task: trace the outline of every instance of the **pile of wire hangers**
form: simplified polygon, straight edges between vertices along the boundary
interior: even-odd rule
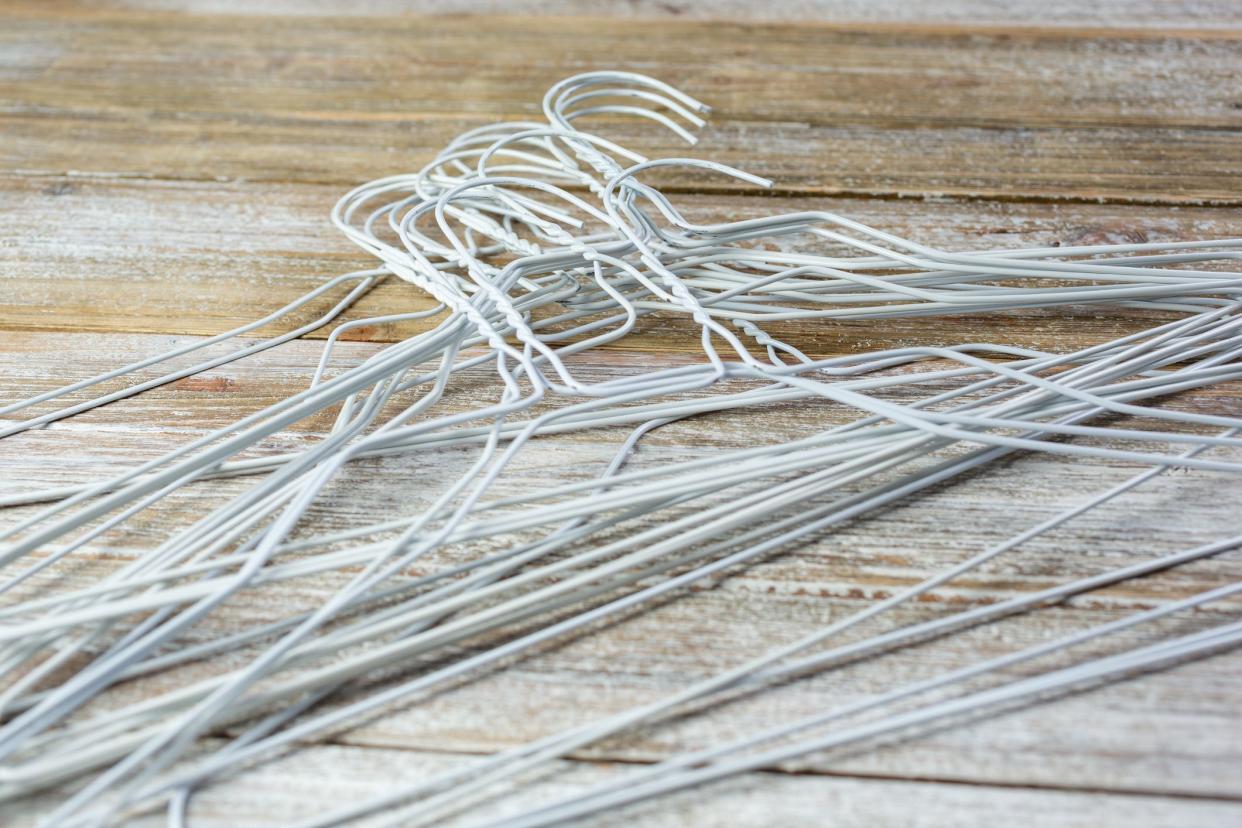
[[[546,94],[543,122],[499,123],[462,134],[422,171],[375,180],[346,194],[331,214],[336,227],[379,261],[374,269],[339,276],[257,322],[1,408],[0,437],[22,433],[268,349],[329,325],[378,282],[399,278],[435,298],[436,308],[337,325],[305,390],[154,459],[96,483],[11,496],[2,505],[28,508],[0,537],[8,603],[1,606],[0,793],[6,800],[62,784],[65,793],[47,826],[114,824],[136,810],[166,806],[170,825],[186,823],[195,790],[618,618],[715,575],[728,574],[1016,452],[1044,452],[1135,465],[1135,477],[923,581],[671,696],[465,764],[462,770],[395,783],[385,795],[303,823],[322,827],[368,816],[409,826],[464,813],[473,801],[591,743],[858,658],[968,628],[1239,546],[1242,534],[843,643],[845,630],[916,598],[1174,467],[1238,474],[1241,420],[1159,405],[1173,394],[1242,379],[1242,273],[1230,270],[1242,239],[946,253],[820,210],[696,226],[651,181],[666,167],[767,187],[768,181],[708,160],[646,157],[574,125],[592,115],[648,118],[690,142],[708,107],[664,83],[632,73],[596,72],[564,80]],[[1234,583],[844,704],[825,697],[819,715],[617,775],[617,780],[537,808],[511,809],[494,824],[530,826],[566,821],[747,770],[1215,652],[1242,639],[1241,620],[1015,677],[1003,669],[1241,593]],[[784,320],[890,320],[1068,307],[1124,307],[1162,323],[1077,352],[1050,353],[983,342],[900,348],[813,360],[770,330]],[[418,476],[421,457],[450,449],[469,457],[466,471],[392,519],[319,535],[299,531],[331,482],[356,460],[401,455]],[[857,410],[856,419],[790,440],[625,467],[632,450],[650,430],[681,419],[793,403]],[[88,585],[29,589],[191,483],[251,475],[257,482]],[[597,475],[557,485],[501,488],[514,459],[542,436],[591,429],[618,435],[615,457]],[[588,379],[573,355],[622,340],[650,315],[689,319],[702,358]],[[208,622],[232,597],[327,573],[340,577],[322,603],[221,633]],[[329,370],[334,344],[352,326],[439,316],[433,326],[342,370]],[[228,668],[194,673],[134,702],[110,693],[127,682],[229,654]],[[266,440],[325,411],[336,416],[331,430],[296,453],[261,452]],[[340,289],[348,292],[322,317],[273,339],[243,338]],[[454,411],[443,400],[463,381],[485,389],[486,404]],[[787,252],[797,240],[831,247],[835,255]],[[130,384],[106,394],[96,387],[130,378]]]

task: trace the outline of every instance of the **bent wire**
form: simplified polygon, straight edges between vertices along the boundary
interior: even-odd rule
[[[307,824],[333,826],[392,809],[400,825],[466,813],[473,798],[581,747],[680,714],[709,715],[728,699],[1068,599],[1092,590],[1230,551],[1238,537],[1148,559],[1013,598],[814,651],[821,645],[1177,468],[1201,475],[1242,473],[1240,420],[1169,403],[1180,395],[1242,378],[1242,239],[946,252],[823,210],[703,224],[691,222],[657,184],[671,170],[769,187],[767,179],[707,159],[645,156],[585,127],[600,119],[640,118],[693,144],[708,107],[663,82],[628,72],[592,72],[557,83],[543,99],[544,120],[494,124],[461,134],[421,171],[373,180],[347,193],[332,210],[332,224],[378,262],[376,268],[338,276],[259,321],[0,408],[0,437],[15,437],[274,347],[332,324],[380,280],[401,280],[432,298],[430,309],[342,322],[332,329],[304,389],[153,459],[83,485],[4,494],[0,506],[30,507],[0,535],[1,605],[0,796],[10,798],[73,781],[47,826],[103,826],[165,804],[170,825],[192,825],[194,791],[400,704],[404,705],[666,599],[812,541],[852,521],[884,520],[883,510],[1023,452],[1142,467],[1135,476],[855,614],[652,703],[494,755],[466,770],[412,781]],[[1212,653],[1238,641],[1234,623],[910,708],[777,748],[759,746],[1040,657],[1238,593],[1229,583],[1118,621],[954,670],[743,739],[676,757],[556,804],[504,816],[502,825],[548,825],[921,723]],[[956,342],[814,358],[772,332],[783,321],[861,320],[880,327],[905,318],[1030,311],[1075,315],[1105,306],[1134,310],[1149,326],[1073,352],[1054,353],[990,342]],[[413,459],[451,449],[470,461],[409,513],[309,537],[300,531],[343,472],[370,458]],[[648,433],[683,420],[767,411],[780,404],[859,413],[851,420],[780,441],[627,465]],[[199,481],[254,477],[255,481],[94,582],[47,595],[29,586]],[[582,431],[625,436],[599,474],[550,486],[510,486],[512,471],[543,437]],[[646,318],[680,318],[696,357],[670,367],[631,366],[600,378],[578,356],[632,338]],[[237,595],[326,574],[341,576],[318,604],[213,637],[202,632]],[[126,682],[229,653],[242,654],[233,667],[133,702],[99,705]],[[334,353],[343,334],[362,325],[413,322],[431,326],[351,364]],[[288,332],[250,343],[243,338],[347,284],[354,285],[325,314]],[[326,412],[333,424],[303,450],[271,452],[269,438]],[[215,345],[234,349],[179,369],[178,359]],[[450,403],[465,385],[482,389],[466,409]],[[378,682],[394,664],[416,675]],[[205,734],[230,734],[207,748]]]

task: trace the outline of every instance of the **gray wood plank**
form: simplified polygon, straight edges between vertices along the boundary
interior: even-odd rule
[[[1184,33],[866,28],[685,22],[656,27],[616,20],[604,26],[574,18],[289,18],[199,17],[121,12],[83,17],[52,7],[32,6],[13,15],[0,37],[9,56],[0,69],[0,167],[32,175],[80,173],[207,180],[230,179],[351,183],[418,165],[460,130],[498,119],[538,117],[545,89],[570,73],[605,67],[655,73],[717,108],[697,152],[774,178],[783,193],[1133,201],[1149,203],[1242,203],[1242,103],[1232,91],[1242,87],[1242,36],[1232,31]],[[652,126],[622,119],[595,128],[640,149],[666,155],[685,151]],[[675,173],[661,179],[680,188],[716,192],[737,191],[737,184],[718,177]]]
[[[248,322],[274,310],[334,275],[373,264],[332,227],[326,216],[344,187],[243,182],[183,182],[73,178],[0,178],[0,207],[10,231],[0,251],[0,328],[16,343],[25,331],[57,330],[211,334]],[[810,209],[828,210],[945,250],[980,250],[1009,247],[1242,237],[1242,213],[1236,210],[1192,207],[1156,209],[1141,206],[999,202],[743,197],[682,194],[673,198],[692,220],[711,222]],[[881,327],[868,322],[784,323],[770,326],[809,354],[822,355],[902,345],[957,343],[964,323],[976,338],[1042,348],[1065,348],[1111,338],[1145,323],[1130,312],[1097,308],[1086,325],[1072,314],[1052,310],[898,321]],[[664,317],[645,320],[623,348],[662,352],[694,351],[698,339],[682,319]],[[413,286],[394,280],[360,300],[348,318],[426,309],[430,299]],[[387,342],[425,328],[429,323],[361,328],[350,336]],[[331,305],[327,298],[292,317],[307,321]],[[789,248],[818,249],[813,241],[788,239]],[[293,319],[273,330],[294,328]]]
[[[1129,476],[1123,464],[1030,457],[1015,460],[814,540],[663,605],[437,695],[419,700],[337,737],[353,745],[475,752],[494,751],[651,700],[842,617]],[[1007,715],[925,734],[881,748],[819,757],[787,768],[822,773],[1205,797],[1235,797],[1242,721],[1238,706],[1240,652]],[[583,759],[640,762],[710,744],[986,656],[1094,624],[1242,577],[1242,553],[1227,553],[1218,559],[1109,589],[1050,608],[879,659],[853,664],[717,710],[619,738],[578,753]],[[289,392],[309,376],[319,344],[300,343],[45,430],[0,442],[0,464],[7,489],[79,482],[152,456]],[[1171,474],[896,613],[870,630],[924,620],[1222,537],[1234,531],[1229,504],[1242,501],[1242,481],[1208,473]],[[470,460],[468,452],[444,451],[364,463],[346,474],[313,509],[305,530],[329,531],[413,510]],[[809,432],[853,415],[843,407],[819,404],[692,421],[660,430],[644,443],[634,462],[651,463]],[[246,484],[234,481],[193,487],[127,530],[29,584],[36,593],[88,584]],[[168,344],[166,337],[25,333],[18,346],[1,348],[3,399],[64,363],[82,373]],[[497,496],[598,473],[625,432],[616,429],[538,440],[498,483]],[[188,640],[201,640],[323,600],[345,575],[314,577],[240,596]],[[243,663],[246,652],[119,688],[114,700],[134,700]],[[1179,621],[1122,637],[1110,647],[1137,644],[1171,632],[1235,617],[1242,603],[1226,602]],[[635,355],[599,353],[575,360],[584,376],[601,379],[629,370]],[[1206,411],[1238,411],[1242,388],[1230,387],[1181,402]],[[467,383],[445,400],[447,411],[477,405],[489,389]],[[273,450],[306,445],[327,422],[274,438]],[[426,561],[427,568],[467,559],[480,549],[467,543]],[[345,343],[340,359],[348,364],[379,347],[369,343]],[[31,510],[11,508],[0,515],[7,524]]]
[[[1069,28],[1116,27],[1187,28],[1221,28],[1242,26],[1242,12],[1229,0],[1105,0],[1087,5],[1066,0],[1039,3],[1034,0],[951,0],[944,2],[889,0],[772,0],[763,4],[736,0],[629,0],[623,3],[599,0],[465,0],[452,5],[451,14],[481,15],[504,14],[646,18],[658,20],[753,20],[758,21],[859,23],[1063,26]],[[378,16],[443,14],[444,6],[431,0],[274,0],[258,5],[240,0],[85,0],[77,4],[84,8],[114,8],[175,11],[192,14],[292,15],[325,16]]]

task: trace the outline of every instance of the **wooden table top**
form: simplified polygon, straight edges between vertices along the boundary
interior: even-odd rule
[[[0,18],[0,403],[258,318],[334,274],[370,265],[326,220],[333,202],[355,183],[420,167],[456,132],[493,121],[537,117],[542,91],[561,77],[594,68],[634,69],[673,83],[715,107],[697,154],[776,179],[773,192],[756,196],[717,178],[680,174],[662,179],[689,215],[713,218],[822,207],[945,249],[1242,236],[1242,6],[1230,0],[993,3],[801,2],[466,3],[450,16],[429,0],[369,0],[353,5],[311,0],[100,0],[85,2],[3,1]],[[660,696],[839,618],[1132,475],[1125,464],[1024,456],[763,562],[629,619],[379,718],[203,791],[194,801],[191,826],[280,825]],[[795,826],[1242,826],[1242,653],[1234,652],[1066,698],[854,751],[817,756],[600,819],[600,824]],[[1242,554],[1231,553],[980,629],[825,673],[703,716],[680,719],[581,751],[517,797],[550,797],[675,752],[701,747],[905,681],[1242,577]],[[0,494],[96,479],[181,444],[305,386],[323,345],[312,337],[0,444]],[[1218,474],[1175,472],[892,615],[902,623],[1022,593],[1237,532],[1242,482]],[[787,325],[779,331],[810,355],[974,339],[1061,350],[1107,339],[1150,321],[1119,310],[1090,313],[1035,312],[948,320]],[[449,453],[369,461],[313,510],[315,530],[355,524],[399,510],[465,461]],[[653,433],[643,450],[658,460],[785,435],[851,414],[791,405],[770,413],[700,418]],[[158,541],[161,532],[242,489],[239,481],[204,483],[123,535],[89,548],[39,589],[88,582]],[[672,364],[698,349],[683,322],[648,319],[633,338],[582,357],[582,370],[604,376],[635,362]],[[607,460],[616,434],[549,437],[523,456],[518,473],[533,485],[578,477]],[[428,308],[428,297],[397,282],[365,296],[347,318]],[[339,350],[343,365],[432,323],[360,327]],[[31,826],[64,792],[0,805],[0,825]],[[1191,394],[1178,403],[1236,416],[1242,409],[1238,385]],[[200,634],[206,637],[272,612],[261,602],[235,601]],[[666,155],[687,153],[641,127],[617,121],[616,138]],[[285,601],[310,607],[340,581],[326,576],[289,585]],[[270,441],[274,451],[307,445],[332,424],[319,418]],[[156,678],[125,687],[128,699],[161,689]],[[1202,611],[1236,619],[1242,601]],[[0,510],[0,526],[30,512]]]

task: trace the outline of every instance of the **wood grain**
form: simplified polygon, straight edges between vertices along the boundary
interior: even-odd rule
[[[0,177],[0,206],[18,243],[0,248],[0,327],[15,332],[46,330],[122,331],[173,334],[213,334],[245,323],[278,308],[338,273],[370,266],[370,262],[329,225],[326,216],[342,189],[328,185]],[[815,208],[833,211],[928,244],[952,250],[1231,237],[1242,236],[1242,217],[1237,210],[1187,207],[1161,210],[1125,205],[1064,205],[1020,202],[890,201],[724,197],[686,194],[675,199],[692,220],[711,221]],[[899,321],[881,327],[869,322],[791,323],[770,326],[811,354],[825,355],[898,345],[939,344],[955,339],[964,318],[980,338],[1037,348],[1054,348],[1105,340],[1141,324],[1134,313],[1103,309],[1073,313],[1040,311],[983,316]],[[672,315],[648,319],[623,348],[659,351],[696,351],[686,320]],[[432,303],[413,286],[395,281],[378,288],[358,303],[349,318],[425,309]],[[350,335],[385,342],[425,329],[431,322],[361,328]],[[332,300],[326,297],[272,330],[287,330],[327,309]]]
[[[947,0],[933,3],[904,0],[781,0],[758,4],[740,0],[629,0],[621,4],[607,0],[459,0],[449,9],[434,0],[357,0],[344,5],[340,0],[270,0],[260,6],[245,0],[49,0],[77,11],[127,9],[203,14],[234,14],[280,16],[352,16],[455,15],[590,16],[650,19],[779,21],[803,24],[810,22],[879,23],[964,26],[993,25],[1063,26],[1071,29],[1133,27],[1188,29],[1233,28],[1242,25],[1242,14],[1232,0],[1104,0],[1088,5],[1062,0]]]
[[[1024,825],[1036,828],[1184,828],[1228,828],[1236,824],[1240,808],[1237,804],[1161,797],[955,785],[899,780],[761,774],[663,799],[658,804],[601,815],[590,823],[601,828],[687,826],[823,828],[826,816],[838,825],[883,828],[943,825],[939,818],[951,814],[954,827],[978,828],[1007,824],[1020,813]],[[309,747],[230,783],[206,789],[193,800],[190,814],[195,824],[211,828],[266,828],[275,822],[290,823],[322,814],[324,808],[383,794],[394,777],[413,779],[470,766],[475,756],[329,745]],[[561,763],[544,778],[535,779],[528,789],[531,803],[549,801],[613,779],[628,769],[623,764]],[[34,828],[34,813],[54,806],[53,796],[45,796],[27,813],[12,816],[11,828]],[[512,804],[484,803],[471,817],[512,814]],[[163,816],[132,820],[133,828],[159,828]],[[445,826],[473,824],[472,819],[448,819]]]
[[[1242,236],[1242,20],[1234,2],[910,2],[657,3],[463,2],[449,15],[423,0],[372,0],[344,6],[317,0],[98,0],[87,2],[0,3],[0,403],[255,319],[337,273],[371,264],[330,228],[325,216],[337,197],[356,182],[418,167],[455,132],[500,118],[537,117],[541,90],[564,75],[604,65],[647,72],[684,87],[716,108],[701,145],[690,151],[778,178],[776,194],[757,197],[712,177],[666,175],[661,181],[691,217],[706,220],[821,207],[945,249]],[[195,801],[193,825],[264,826],[289,822],[668,693],[857,610],[1130,476],[1122,464],[1024,456],[803,544],[611,625],[405,706],[203,792]],[[1241,822],[1242,654],[1235,652],[1080,695],[855,750],[830,753],[599,819],[601,825],[960,825],[1115,826],[1227,826]],[[465,821],[566,794],[650,762],[1242,577],[1242,554],[1235,552],[791,685],[596,745]],[[157,455],[305,387],[322,344],[308,339],[0,444],[0,494],[85,482]],[[1240,480],[1198,472],[1169,474],[891,615],[887,624],[909,624],[1235,533],[1228,504],[1242,502]],[[970,338],[1060,350],[1113,337],[1148,321],[1127,312],[1076,310],[884,324],[794,324],[772,329],[815,356]],[[462,450],[357,463],[312,509],[302,532],[330,531],[412,511],[470,459]],[[855,414],[822,402],[695,419],[645,437],[634,463],[654,463],[804,434]],[[98,579],[249,484],[237,479],[195,486],[32,581],[20,595],[73,588]],[[497,486],[517,491],[598,474],[624,433],[608,430],[538,440]],[[653,317],[620,346],[578,356],[575,369],[598,379],[690,359],[684,319]],[[200,640],[322,601],[344,576],[334,573],[239,596],[186,640]],[[111,702],[133,700],[242,664],[254,651],[244,650],[115,689]],[[426,308],[428,300],[408,285],[385,284],[360,301],[347,318]],[[351,365],[420,327],[371,326],[340,345],[334,365]],[[1238,616],[1235,600],[1117,639],[1117,648]],[[652,131],[621,120],[600,122],[601,131],[651,153],[683,152]],[[255,453],[291,451],[314,444],[331,424],[325,415],[270,438]],[[1238,384],[1180,397],[1174,404],[1223,415],[1242,411]],[[64,790],[0,806],[0,825],[30,826],[65,794]],[[494,390],[466,377],[443,402],[450,410],[476,406]],[[435,566],[478,554],[467,544],[426,563]],[[33,512],[29,507],[0,510],[0,527]],[[271,329],[283,330],[325,308],[322,303]],[[426,668],[401,664],[380,683]]]
[[[1182,37],[1141,31],[1099,34],[1038,30],[975,31],[676,23],[653,28],[641,23],[525,18],[356,19],[207,17],[118,12],[83,18],[53,8],[14,13],[0,40],[9,57],[0,73],[0,166],[27,174],[84,173],[149,177],[350,183],[412,167],[458,131],[497,119],[538,116],[543,90],[566,74],[605,65],[658,73],[717,108],[700,153],[775,178],[781,192],[797,194],[915,195],[1242,204],[1242,40],[1231,30]],[[649,127],[621,122],[599,127],[613,138],[668,153],[669,141]],[[668,186],[716,192],[737,187],[711,176],[666,176]]]
[[[343,744],[402,749],[492,752],[652,700],[845,616],[1130,476],[1123,464],[1028,456],[803,544],[598,632],[569,641],[446,693],[422,699],[336,737]],[[1237,695],[1238,653],[1083,695],[870,751],[829,754],[789,766],[801,772],[1234,799],[1242,716],[1227,700]],[[647,763],[674,752],[697,748],[1001,652],[1105,621],[1242,577],[1242,552],[1213,560],[1093,593],[1055,607],[920,646],[887,658],[854,664],[728,706],[710,716],[683,719],[579,752],[578,759]],[[301,388],[317,359],[317,343],[301,342],[53,427],[0,442],[0,463],[22,487],[65,485],[120,471]],[[1242,481],[1219,474],[1170,474],[1001,560],[943,587],[870,629],[914,623],[1219,538],[1232,530],[1218,504],[1242,499]],[[464,469],[470,454],[451,450],[361,463],[313,507],[304,531],[331,531],[393,517],[429,500],[447,477]],[[707,418],[657,431],[641,448],[636,463],[673,462],[703,453],[804,435],[855,415],[849,408],[821,403]],[[192,487],[127,530],[91,546],[70,565],[46,573],[12,598],[85,585],[156,544],[187,520],[245,488],[236,479]],[[168,344],[164,337],[110,335],[106,352],[97,334],[31,334],[4,360],[27,371],[0,384],[0,398],[9,398],[63,362],[83,374]],[[589,476],[608,463],[624,428],[540,439],[497,484],[495,496]],[[237,599],[186,639],[193,643],[238,626],[319,603],[348,576],[340,573],[293,582]],[[134,699],[243,664],[249,649],[221,659],[122,686],[114,698]],[[1118,638],[1117,647],[1234,616],[1242,602],[1223,602],[1186,619]],[[636,354],[591,352],[573,361],[583,377],[599,382],[633,370]],[[1202,412],[1227,413],[1242,408],[1242,384],[1182,400]],[[331,422],[322,420],[273,438],[262,450],[289,451],[316,441]],[[445,400],[446,412],[476,407],[492,393],[488,385],[466,383]],[[466,544],[425,563],[428,568],[469,559],[476,547]],[[344,343],[341,359],[348,365],[376,350],[373,343]],[[32,508],[0,512],[6,525],[32,512]],[[1080,657],[1091,649],[1039,663],[1043,667]]]

